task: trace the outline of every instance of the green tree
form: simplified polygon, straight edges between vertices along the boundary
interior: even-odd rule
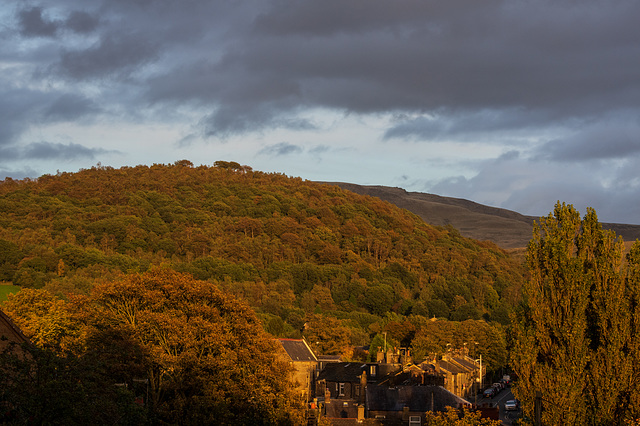
[[[526,415],[534,419],[534,403],[537,393],[543,394],[542,423],[548,425],[600,425],[618,424],[636,413],[639,385],[637,362],[638,346],[638,276],[624,272],[623,259],[623,242],[612,232],[603,230],[593,209],[589,209],[582,220],[573,206],[557,203],[554,212],[534,226],[533,238],[528,247],[529,278],[524,287],[524,304],[513,319],[512,364],[520,379],[514,393],[522,400]],[[630,257],[630,266],[636,264],[637,258]]]

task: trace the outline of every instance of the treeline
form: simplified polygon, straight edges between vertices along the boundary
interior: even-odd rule
[[[0,183],[0,280],[26,288],[42,289],[60,297],[88,293],[98,284],[118,279],[119,274],[145,271],[160,264],[212,283],[249,303],[256,310],[267,331],[277,336],[297,337],[314,334],[320,350],[349,355],[349,346],[369,344],[372,338],[384,331],[399,344],[417,345],[433,317],[441,319],[438,335],[447,336],[448,322],[489,325],[491,334],[505,335],[501,329],[518,300],[523,280],[523,266],[494,244],[477,242],[463,237],[453,228],[429,226],[416,216],[381,200],[275,173],[257,172],[233,162],[217,162],[213,167],[198,166],[184,160],[173,164],[116,168],[98,166],[75,173],[62,173],[18,181],[7,179]],[[447,349],[446,343],[460,347],[472,339],[455,337],[474,334],[470,331],[425,341],[418,351],[426,355]]]

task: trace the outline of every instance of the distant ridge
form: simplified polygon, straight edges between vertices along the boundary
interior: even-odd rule
[[[381,186],[368,186],[339,182],[324,182],[358,194],[377,197],[409,211],[420,217],[427,223],[438,226],[450,225],[459,230],[462,235],[480,241],[491,241],[503,248],[508,249],[522,248],[526,247],[532,236],[532,226],[534,221],[540,218],[536,216],[527,216],[510,210],[492,207],[473,202],[468,200],[441,196],[427,193],[409,192],[401,188]],[[640,225],[615,224],[603,223],[603,228],[611,229],[625,241],[634,241],[640,238]]]

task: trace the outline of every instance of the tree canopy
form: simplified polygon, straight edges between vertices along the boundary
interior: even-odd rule
[[[640,284],[638,270],[640,263],[640,243],[636,242],[624,260],[623,242],[612,232],[603,230],[593,209],[589,209],[582,220],[573,206],[558,203],[552,213],[535,226],[533,238],[528,247],[527,262],[530,274],[524,288],[524,301],[513,322],[512,364],[519,378],[515,393],[522,400],[526,415],[533,420],[538,413],[542,424],[591,425],[621,424],[626,420],[640,417],[640,370],[637,363],[640,347]],[[534,413],[536,398],[542,402],[543,411]]]
[[[77,172],[0,182],[0,279],[25,288],[42,288],[61,298],[89,294],[95,286],[116,280],[121,273],[142,272],[162,265],[210,283],[246,302],[256,311],[265,328],[279,337],[299,338],[307,333],[331,353],[348,353],[351,346],[367,345],[377,332],[386,327],[388,315],[423,325],[424,319],[436,317],[444,321],[483,320],[498,329],[508,322],[508,315],[518,301],[523,272],[520,262],[493,244],[466,239],[451,227],[432,227],[409,212],[372,197],[358,195],[335,186],[311,182],[275,173],[263,173],[230,161],[217,161],[214,166],[196,166],[184,159],[173,164],[114,168],[99,166]],[[403,329],[397,327],[387,330],[388,336],[403,344],[411,344],[411,335],[394,335]],[[318,333],[314,326],[323,322],[334,324],[335,335]]]
[[[111,383],[105,385],[112,388],[115,382],[122,383],[133,389],[142,381],[148,384],[145,396],[149,419],[174,424],[288,424],[294,412],[286,378],[289,366],[276,358],[274,340],[264,332],[256,316],[248,306],[224,294],[216,286],[168,269],[154,269],[142,274],[129,274],[114,282],[95,287],[87,297],[54,301],[43,291],[24,291],[10,297],[3,307],[39,346],[61,356],[82,360],[99,359]],[[60,333],[60,317],[70,330]],[[87,381],[86,376],[76,377],[77,381]]]

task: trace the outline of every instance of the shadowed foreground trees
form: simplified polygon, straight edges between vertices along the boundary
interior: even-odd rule
[[[637,419],[640,415],[640,382],[638,361],[640,353],[640,243],[635,242],[624,263],[623,244],[611,231],[603,231],[594,210],[590,208],[582,220],[573,206],[557,203],[553,213],[536,224],[533,238],[529,245],[527,261],[530,275],[524,289],[525,300],[522,308],[513,319],[512,364],[520,379],[514,393],[521,399],[526,416],[535,419],[534,404],[537,392],[541,395],[543,409],[539,417],[543,425],[603,425],[620,424],[629,419]]]
[[[0,366],[5,374],[9,372],[26,384],[25,389],[32,387],[55,394],[69,405],[76,397],[71,393],[79,384],[89,395],[95,388],[116,389],[115,383],[126,384],[128,388],[135,389],[138,383],[148,379],[147,419],[152,423],[244,425],[293,424],[295,416],[286,380],[288,366],[275,358],[275,343],[263,330],[254,313],[246,305],[226,296],[213,285],[167,269],[156,269],[146,273],[128,275],[113,283],[95,287],[89,296],[54,302],[42,291],[35,290],[19,293],[9,299],[4,308],[25,331],[43,347],[36,358],[22,360],[33,367],[13,368],[16,363],[3,362]],[[35,377],[30,371],[40,372],[40,360],[50,360],[45,364],[58,363],[54,371],[69,372],[68,377],[61,374]],[[78,397],[74,410],[91,410],[92,405]],[[19,401],[7,401],[22,409],[35,410],[39,408]],[[60,331],[58,326],[63,323],[68,324],[70,330]],[[46,307],[55,308],[52,315],[46,315]],[[41,321],[34,322],[34,313],[42,315]],[[43,422],[57,419],[45,416]],[[118,424],[118,418],[112,417],[110,421]],[[82,367],[93,364],[94,369]]]

